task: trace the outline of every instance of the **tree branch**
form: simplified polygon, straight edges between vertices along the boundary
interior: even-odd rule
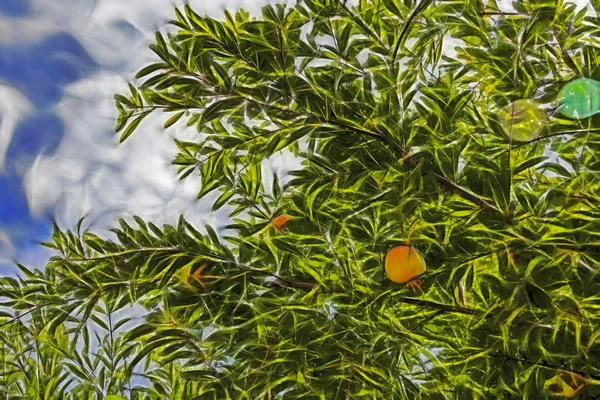
[[[570,135],[575,136],[582,133],[588,133],[596,131],[600,131],[600,129],[596,128],[592,128],[588,129],[580,129],[568,131],[563,131],[537,137],[524,142],[522,142],[512,145],[511,149],[506,149],[498,155],[504,154],[510,151],[524,146],[533,143],[546,139],[559,136]]]
[[[262,102],[252,97],[239,93],[235,93],[243,99],[254,103],[265,108],[273,108],[280,111],[289,112],[299,117],[314,118],[320,122],[331,126],[346,129],[352,132],[380,140],[394,147],[401,152],[403,157],[409,156],[408,159],[414,166],[418,163],[410,157],[408,152],[400,146],[392,141],[389,135],[381,132],[375,132],[353,126],[338,120],[330,120],[305,110],[308,113],[301,113],[277,104]],[[482,198],[472,193],[446,178],[434,172],[433,175],[438,182],[453,193],[478,206],[483,209],[491,210],[498,213],[503,214],[499,209],[492,205]]]
[[[353,132],[359,134],[380,139],[383,139],[383,134],[376,132],[372,132],[368,130],[350,125],[342,121],[336,120],[329,120],[322,116],[308,112],[308,110],[304,109],[308,113],[304,113],[292,110],[288,107],[283,106],[273,103],[266,103],[247,95],[239,92],[235,94],[242,99],[264,108],[271,108],[280,111],[290,113],[298,117],[309,118],[313,118],[322,123],[333,127],[345,129]]]
[[[307,289],[312,290],[321,285],[313,282],[295,281],[278,275],[269,271],[250,267],[216,254],[208,254],[205,256],[219,259],[226,263],[234,264],[241,272],[251,272],[259,274],[263,274],[275,278],[274,280],[265,282],[266,285],[273,286]],[[441,311],[459,313],[469,315],[475,315],[477,310],[465,307],[450,305],[433,301],[409,297],[398,296],[394,299],[403,303],[417,305],[422,307],[436,309]],[[125,255],[137,252],[156,251],[178,251],[185,252],[185,250],[177,247],[169,247],[165,248],[146,248],[134,249],[108,255],[101,257],[96,257],[77,259],[63,259],[66,261],[75,261],[80,262],[106,259],[121,255]],[[343,288],[333,287],[328,290],[339,292],[346,292]]]
[[[431,2],[431,0],[422,0],[412,12],[404,25],[402,30],[396,43],[392,56],[391,65],[395,65],[397,57],[400,47],[404,41],[404,39],[410,25],[416,16],[424,10]]]
[[[416,305],[421,306],[427,308],[436,309],[441,311],[459,313],[469,315],[475,315],[477,312],[477,310],[471,308],[451,305],[428,300],[421,299],[408,297],[399,296],[401,297],[394,297],[394,300],[398,301],[403,303]]]
[[[160,247],[158,248],[139,248],[127,250],[120,252],[113,253],[102,256],[92,257],[70,258],[62,258],[61,261],[72,262],[100,261],[104,260],[114,258],[114,257],[125,256],[132,253],[157,252],[162,252],[160,251],[169,252],[182,251],[182,249],[175,247]]]
[[[490,354],[496,357],[523,363],[531,365],[535,365],[552,370],[559,371],[564,371],[574,373],[582,377],[586,377],[586,374],[590,378],[596,380],[600,380],[600,375],[587,374],[581,371],[570,369],[565,368],[565,362],[561,365],[554,364],[544,361],[535,361],[527,359],[521,356],[519,357],[515,357],[500,351],[499,352]]]
[[[338,1],[342,7],[355,22],[359,27],[375,40],[377,41],[379,45],[385,49],[389,48],[378,35],[371,29],[369,27],[365,22],[360,16],[354,14],[350,8],[346,5],[346,1]]]
[[[441,311],[465,314],[468,315],[475,315],[478,311],[471,308],[451,305],[423,299],[401,296],[395,296],[394,300],[402,303],[420,306],[425,308],[436,309]],[[282,279],[269,282],[270,284],[282,287],[292,287],[308,289],[313,289],[320,285],[309,282],[292,281],[287,279],[279,278]],[[333,288],[333,291],[339,292],[343,292],[343,289],[339,288]]]
[[[492,210],[498,213],[503,214],[499,209],[489,203],[485,200],[461,187],[456,184],[448,179],[434,172],[433,174],[437,181],[444,186],[453,193],[458,195],[466,200],[475,204],[484,209]]]

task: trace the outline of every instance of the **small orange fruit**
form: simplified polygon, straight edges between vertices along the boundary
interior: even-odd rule
[[[190,263],[182,268],[181,272],[183,283],[191,289],[195,289],[190,280],[190,278],[200,284],[202,288],[206,289],[206,285],[204,281],[205,278],[217,278],[214,276],[201,274],[208,266],[206,262],[201,265],[192,273],[191,270],[194,264]]]
[[[285,226],[289,220],[293,219],[292,217],[285,214],[282,214],[272,220],[272,223],[275,228],[277,232],[285,232],[289,229]]]
[[[419,253],[417,249],[409,245],[401,245],[393,248],[386,253],[385,264],[385,269],[389,279],[396,283],[408,283],[416,292],[416,288],[420,290],[420,282],[414,279],[423,274],[426,270],[426,265],[423,256]]]

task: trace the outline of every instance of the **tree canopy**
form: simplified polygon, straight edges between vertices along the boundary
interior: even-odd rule
[[[196,14],[189,6],[175,10],[174,33],[155,37],[156,62],[139,71],[129,93],[115,95],[121,141],[143,132],[142,120],[151,113],[167,112],[165,127],[184,123],[198,132],[193,141],[175,141],[180,152],[173,157],[181,179],[200,179],[199,201],[212,201],[214,211],[226,206],[232,211],[226,228],[200,227],[182,217],[177,224],[159,227],[140,218],[121,221],[112,238],[102,238],[78,225],[74,231],[58,228],[46,245],[58,251],[43,271],[21,267],[21,279],[2,278],[1,293],[10,312],[3,312],[1,391],[11,398],[199,399],[392,398],[396,399],[593,398],[600,396],[600,225],[598,217],[600,198],[600,115],[577,119],[561,115],[560,90],[574,78],[600,79],[599,21],[597,13],[560,0],[522,0],[513,3],[516,12],[500,12],[494,0],[303,0],[292,6],[267,5],[256,19],[242,10],[218,20]],[[398,245],[415,246],[427,264],[419,292],[389,280],[384,267],[386,252]],[[272,173],[267,165],[273,157],[301,158],[301,167],[282,177]]]

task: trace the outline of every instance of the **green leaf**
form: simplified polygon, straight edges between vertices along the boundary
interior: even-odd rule
[[[216,181],[211,181],[207,183],[203,183],[197,197],[199,199],[203,197],[220,186],[220,182]]]
[[[130,83],[128,86],[132,95],[131,99],[132,99],[136,107],[142,107],[143,103],[142,102],[142,98],[136,87],[134,86]]]
[[[129,371],[132,371],[137,364],[143,359],[147,357],[153,351],[174,341],[174,339],[169,337],[170,338],[165,338],[151,341],[150,343],[144,346],[128,364]]]
[[[542,289],[533,283],[527,282],[526,285],[526,289],[529,300],[537,307],[543,309],[548,309],[552,307],[553,303],[552,298]]]
[[[180,111],[182,112],[177,113],[172,116],[164,123],[164,127],[165,129],[171,126],[177,122],[185,113],[185,111]]]
[[[128,138],[132,135],[135,130],[139,125],[144,118],[152,112],[152,110],[149,110],[144,112],[140,115],[135,118],[127,127],[124,131],[120,138],[120,143],[122,143]]]
[[[130,111],[123,114],[118,117],[116,126],[115,127],[115,132],[117,133],[121,131],[126,125],[129,119],[133,113],[133,111]]]
[[[126,342],[136,340],[143,336],[147,335],[155,330],[155,327],[150,324],[142,324],[127,332],[125,335],[123,340]]]
[[[212,212],[216,211],[225,205],[232,197],[235,193],[232,191],[228,191],[230,192],[224,192],[215,202],[212,207]]]
[[[513,171],[513,175],[515,175],[540,163],[548,159],[549,158],[544,156],[540,156],[538,157],[534,157],[530,159],[526,160],[517,166]]]
[[[117,103],[123,104],[127,106],[127,107],[131,109],[135,109],[137,106],[131,99],[123,95],[119,94],[115,94],[114,97]]]
[[[220,247],[221,245],[217,234],[215,230],[209,225],[205,225],[205,228],[212,242],[215,246]]]
[[[210,122],[220,116],[225,112],[231,112],[230,110],[235,107],[241,104],[243,100],[237,97],[231,97],[233,98],[228,98],[217,100],[211,104],[202,112],[200,120],[198,123],[200,125]]]
[[[158,70],[167,68],[168,67],[166,64],[162,63],[153,63],[141,69],[135,76],[136,79],[139,79],[148,75]]]
[[[547,162],[538,167],[539,170],[547,169],[559,175],[569,177],[571,176],[571,173],[563,166],[557,163],[551,162]]]

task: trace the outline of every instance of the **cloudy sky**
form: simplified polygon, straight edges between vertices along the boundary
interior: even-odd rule
[[[133,137],[123,145],[118,145],[113,129],[116,116],[113,94],[126,90],[126,84],[141,67],[153,60],[153,54],[147,47],[157,29],[164,30],[167,21],[173,18],[173,5],[181,5],[178,0],[0,0],[0,275],[15,274],[14,259],[32,267],[42,267],[49,254],[38,243],[47,239],[51,231],[51,221],[55,220],[64,228],[73,228],[81,216],[88,215],[86,226],[101,232],[115,222],[118,217],[136,214],[158,223],[174,222],[179,214],[184,214],[198,225],[208,224],[219,225],[217,217],[209,213],[210,201],[195,201],[198,181],[179,182],[169,162],[176,151],[170,136],[187,134],[176,129],[165,132],[162,127],[163,116],[146,119]],[[190,4],[198,12],[220,17],[226,7],[232,11],[242,8],[256,15],[267,0],[191,0]],[[512,11],[510,0],[496,1],[504,11]],[[578,0],[579,7],[587,5],[587,0]]]
[[[156,29],[163,29],[173,15],[174,0],[0,0],[0,275],[14,274],[14,259],[33,267],[42,267],[48,254],[38,243],[47,239],[54,219],[64,228],[73,228],[80,217],[87,214],[87,225],[96,230],[106,229],[119,217],[132,212],[160,223],[174,221],[181,212],[195,219],[198,224],[215,223],[208,211],[211,206],[194,200],[198,182],[178,182],[169,163],[175,151],[170,136],[178,131],[166,132],[161,128],[161,116],[146,121],[128,143],[120,146],[112,132],[116,115],[113,94],[126,89],[126,84],[141,67],[153,59],[148,46]],[[196,11],[219,17],[225,8],[232,10],[241,8],[257,13],[267,0],[199,0],[190,2]]]

